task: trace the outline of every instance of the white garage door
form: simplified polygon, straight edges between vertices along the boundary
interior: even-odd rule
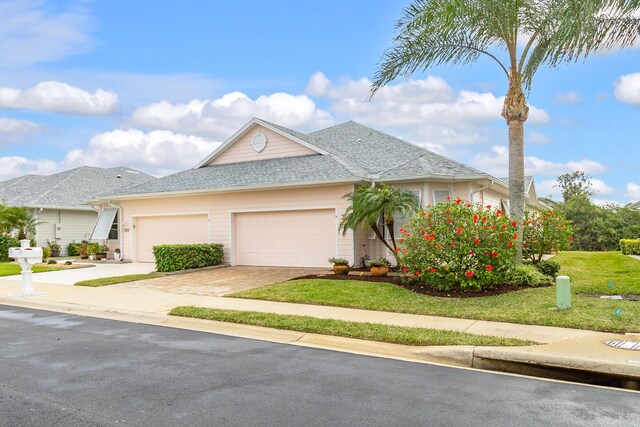
[[[209,243],[209,237],[208,216],[204,214],[196,215],[155,216],[149,217],[137,217],[135,223],[135,261],[140,262],[155,262],[152,250],[153,246],[164,244],[205,243]]]
[[[336,249],[337,235],[335,209],[319,209],[317,210],[283,211],[240,213],[235,214],[235,265],[285,266],[328,267],[327,259],[335,255]]]

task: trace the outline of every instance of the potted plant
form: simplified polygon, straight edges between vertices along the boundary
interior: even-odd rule
[[[349,261],[343,258],[332,257],[334,258],[328,258],[328,262],[332,263],[333,265],[332,269],[333,269],[334,274],[339,275],[346,275],[348,274],[350,269],[349,265]]]
[[[47,241],[47,246],[50,250],[50,256],[53,257],[59,257],[60,255],[61,246],[55,242]]]
[[[390,265],[389,261],[383,257],[372,259],[366,262],[367,267],[369,268],[373,276],[385,276],[388,274]]]
[[[84,243],[79,246],[78,253],[80,255],[80,259],[87,259],[88,257],[88,244],[87,244]]]
[[[107,259],[108,247],[105,245],[98,245],[95,255],[97,260],[102,260],[102,259],[106,260]]]
[[[121,252],[119,248],[116,248],[114,251],[114,260],[117,261],[121,261],[122,257],[121,256]]]

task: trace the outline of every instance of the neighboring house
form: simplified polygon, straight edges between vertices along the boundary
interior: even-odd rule
[[[639,201],[627,205],[628,208],[633,209],[639,210],[640,208],[640,201]]]
[[[20,206],[28,208],[32,214],[45,223],[37,226],[35,238],[38,246],[45,246],[50,242],[61,244],[62,254],[66,256],[68,243],[79,242],[90,237],[98,216],[98,208],[83,204],[84,201],[106,192],[112,192],[124,187],[144,183],[157,178],[129,168],[119,167],[106,169],[85,166],[47,176],[37,175],[27,175],[0,182],[0,200],[5,200],[9,206]],[[117,227],[114,227],[110,238],[117,238]]]
[[[339,232],[339,224],[348,206],[345,195],[359,185],[384,182],[415,191],[423,205],[434,204],[451,197],[498,206],[508,197],[508,183],[481,171],[357,123],[349,122],[308,134],[304,134],[258,119],[252,119],[211,154],[191,169],[133,187],[112,192],[92,202],[116,207],[120,211],[119,235],[124,238],[119,242],[124,258],[141,262],[154,262],[152,247],[157,244],[176,243],[223,243],[226,262],[235,265],[296,266],[326,267],[328,257],[339,256],[358,263],[366,250],[370,256],[388,255],[385,248],[366,230]],[[532,179],[526,201],[531,206],[537,205]],[[116,209],[112,207],[104,222],[95,229],[105,228]]]

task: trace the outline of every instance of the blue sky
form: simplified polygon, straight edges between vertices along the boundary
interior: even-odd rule
[[[498,176],[507,175],[507,128],[499,113],[507,81],[495,64],[485,59],[469,67],[438,67],[392,83],[368,102],[368,87],[382,53],[391,43],[395,23],[409,0],[239,1],[67,1],[17,0],[0,2],[0,162],[0,180],[30,173],[47,174],[86,164],[105,167],[126,165],[160,176],[193,166],[254,115],[305,132],[352,120],[380,129]],[[540,69],[528,100],[532,111],[526,126],[525,147],[527,173],[535,175],[539,194],[558,194],[553,185],[557,175],[579,169],[591,174],[598,203],[640,201],[640,146],[637,141],[640,106],[640,48],[620,52],[599,55],[557,70]]]

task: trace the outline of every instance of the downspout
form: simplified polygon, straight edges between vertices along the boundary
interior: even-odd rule
[[[483,191],[492,187],[494,183],[494,180],[490,179],[492,180],[489,180],[489,184],[485,186],[481,187],[473,192],[473,194],[480,193],[484,192]],[[482,203],[480,204],[484,205],[484,196],[485,195],[481,194],[482,198]]]
[[[123,244],[124,240],[122,222],[123,224],[122,206],[119,204],[113,204],[109,199],[107,203],[110,207],[114,207],[118,209],[117,213],[118,217],[118,236],[120,253],[121,259],[124,259],[124,255]]]

